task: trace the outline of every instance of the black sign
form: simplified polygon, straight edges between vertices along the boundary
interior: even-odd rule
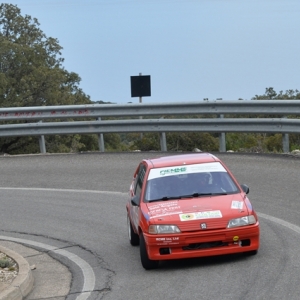
[[[151,92],[150,75],[144,75],[142,76],[131,76],[131,97],[138,97],[151,96]]]

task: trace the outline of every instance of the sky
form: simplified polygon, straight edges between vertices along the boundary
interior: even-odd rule
[[[300,89],[300,0],[294,0],[16,0],[10,1],[4,0],[4,3],[14,4],[20,8],[22,16],[28,15],[39,20],[41,30],[49,37],[56,38],[63,48],[61,57],[65,59],[63,66],[67,71],[76,73],[81,77],[80,88],[94,101],[102,101],[120,104],[139,103],[139,98],[131,96],[131,76],[150,75],[151,81],[151,96],[142,98],[142,103],[188,102],[219,99],[228,100],[249,100],[257,95],[263,95],[267,87],[273,87],[276,92]]]

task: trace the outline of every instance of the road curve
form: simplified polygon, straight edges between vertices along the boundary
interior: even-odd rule
[[[235,154],[231,153],[217,154],[233,172],[240,183],[246,183],[250,188],[249,197],[260,216],[261,230],[261,248],[255,257],[246,257],[241,255],[162,262],[159,269],[145,272],[140,263],[138,248],[130,246],[127,237],[125,204],[128,197],[128,189],[134,169],[142,158],[155,157],[165,154],[154,153],[104,153],[53,155],[1,156],[0,189],[0,235],[29,240],[53,246],[79,257],[91,267],[96,278],[94,287],[89,286],[89,299],[244,299],[299,299],[300,289],[299,281],[300,259],[299,245],[300,241],[300,205],[299,194],[300,158],[284,155]],[[69,267],[73,275],[73,281],[70,293],[74,296],[82,290],[85,278],[81,270],[65,258],[58,255],[59,259]]]

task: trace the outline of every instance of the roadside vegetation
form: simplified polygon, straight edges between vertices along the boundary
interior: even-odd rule
[[[27,15],[22,16],[19,8],[15,5],[2,3],[0,7],[0,107],[18,107],[93,104],[109,104],[109,102],[92,100],[79,87],[81,79],[78,74],[66,70],[63,66],[64,60],[61,56],[61,47],[56,38],[49,37],[40,29],[38,20]],[[226,133],[226,149],[235,151],[252,152],[282,152],[282,134],[262,134]],[[104,134],[105,151],[160,151],[160,138],[158,133],[146,133],[141,136],[138,132],[128,134]],[[196,148],[202,151],[219,151],[218,134],[203,133],[199,132],[187,133],[166,133],[168,151],[192,151]],[[46,148],[48,153],[65,153],[85,151],[98,151],[98,135],[81,135],[75,134],[66,136],[45,136]],[[0,138],[0,153],[14,154],[35,153],[40,153],[38,137],[16,137]],[[270,86],[263,95],[255,95],[252,100],[263,100],[300,99],[300,93],[297,89],[277,92]],[[300,134],[290,134],[290,150],[300,149]],[[206,116],[185,116],[180,118],[202,118]],[[233,116],[238,118],[243,116]]]

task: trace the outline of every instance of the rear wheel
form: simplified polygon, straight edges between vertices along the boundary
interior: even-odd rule
[[[128,234],[129,240],[131,245],[135,246],[139,245],[139,235],[134,232],[129,216],[127,214],[127,220]]]
[[[154,269],[158,267],[159,261],[157,260],[150,260],[148,256],[145,240],[143,235],[141,232],[140,237],[140,255],[142,266],[147,270]]]

